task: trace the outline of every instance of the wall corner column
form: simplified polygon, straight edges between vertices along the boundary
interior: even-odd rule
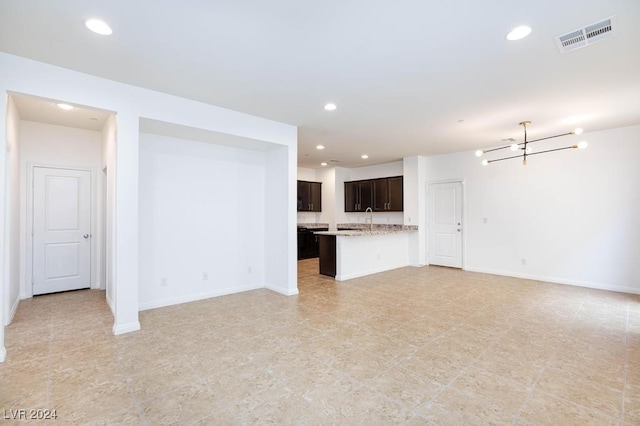
[[[131,114],[117,113],[117,127],[115,177],[115,211],[114,220],[115,224],[114,259],[115,320],[112,332],[117,335],[139,330],[140,326],[138,317],[139,277],[138,244],[139,208],[138,197],[139,169],[139,117]]]
[[[404,225],[418,225],[418,232],[411,233],[409,240],[409,262],[410,266],[422,266],[427,264],[427,252],[426,237],[427,233],[426,224],[426,164],[425,157],[421,156],[413,156],[403,158],[403,181],[404,203]]]

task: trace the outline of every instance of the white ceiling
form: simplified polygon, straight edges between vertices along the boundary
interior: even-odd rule
[[[0,0],[0,47],[2,51],[108,78],[296,125],[299,129],[299,166],[318,167],[320,162],[335,158],[345,166],[367,165],[395,160],[411,155],[433,155],[496,146],[505,138],[523,139],[519,121],[531,120],[530,138],[561,133],[578,126],[590,131],[640,123],[640,0],[450,0],[446,1],[330,0],[319,1],[281,0],[166,0]],[[563,55],[557,50],[553,37],[611,16],[617,15],[617,37]],[[83,21],[96,16],[108,22],[115,33],[108,38],[87,31]],[[504,37],[511,28],[525,23],[534,29],[524,41],[508,42]],[[329,113],[322,108],[326,102],[336,102],[338,109]],[[315,149],[317,143],[327,146],[323,152]],[[364,152],[370,159],[359,159]]]
[[[64,110],[58,107],[58,101],[34,97],[15,93],[10,93],[13,99],[19,114],[21,120],[32,121],[96,131],[100,131],[103,127],[108,117],[111,113],[107,111],[74,105],[74,110]]]

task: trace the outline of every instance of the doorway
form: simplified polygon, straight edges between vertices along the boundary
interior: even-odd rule
[[[448,181],[439,183],[429,183],[428,188],[428,264],[458,268],[463,268],[463,181]]]
[[[51,293],[91,287],[91,228],[91,171],[85,170],[42,167],[37,166],[33,168],[32,242],[32,283],[33,295]]]

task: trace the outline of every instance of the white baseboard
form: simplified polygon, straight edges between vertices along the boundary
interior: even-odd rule
[[[106,301],[110,309],[112,314],[114,317],[115,319],[115,312],[112,300],[111,299],[108,294],[105,296],[106,300]]]
[[[10,324],[12,322],[15,315],[20,302],[20,297],[17,297],[15,301],[11,307],[9,312],[8,321],[6,325]]]
[[[338,281],[344,281],[369,275],[396,269],[408,266],[410,266],[408,262],[403,262],[403,263],[395,265],[386,266],[375,268],[369,270],[356,273],[348,274],[336,275],[335,280]]]
[[[115,335],[119,335],[136,331],[140,330],[141,327],[139,321],[135,321],[135,322],[117,325],[114,324],[113,329],[113,334]]]
[[[281,287],[269,284],[265,284],[265,288],[269,290],[273,291],[286,296],[291,296],[299,294],[298,288],[292,289],[285,289]]]
[[[470,267],[465,267],[465,270],[475,272],[519,278],[545,282],[582,287],[633,294],[640,294],[640,288],[622,286],[618,286],[599,283],[566,279],[546,276],[542,276],[530,274],[525,274],[516,272]]]
[[[6,348],[5,350],[4,346],[0,346],[0,363],[4,362],[6,359]]]
[[[165,299],[143,302],[139,304],[139,310],[141,311],[163,307],[184,303],[232,294],[256,289],[265,288],[265,284],[259,283],[261,284],[255,284],[238,286],[202,293],[191,294]]]

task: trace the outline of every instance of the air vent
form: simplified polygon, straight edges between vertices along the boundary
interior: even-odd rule
[[[561,53],[564,53],[588,46],[613,36],[617,33],[616,16],[612,16],[599,22],[577,29],[565,34],[555,37],[556,44]]]

